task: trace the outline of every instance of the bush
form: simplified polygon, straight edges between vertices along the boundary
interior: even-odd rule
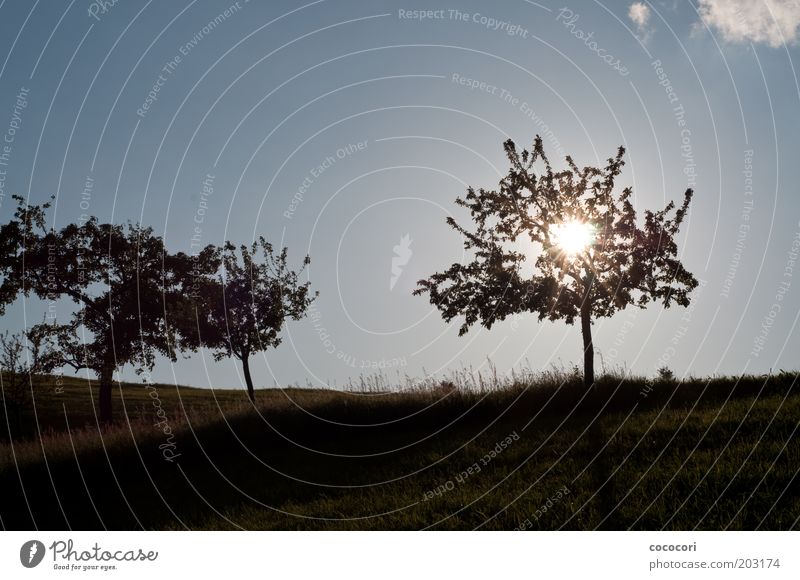
[[[673,381],[675,377],[673,371],[666,366],[663,366],[657,369],[658,379],[666,381]]]

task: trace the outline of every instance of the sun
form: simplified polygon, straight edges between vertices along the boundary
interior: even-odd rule
[[[550,227],[550,234],[554,243],[568,256],[573,257],[585,250],[591,245],[594,239],[594,229],[591,224],[586,223],[576,220],[573,220],[559,224],[556,224]]]

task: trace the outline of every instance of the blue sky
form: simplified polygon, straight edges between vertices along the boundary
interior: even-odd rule
[[[11,216],[10,193],[22,193],[35,202],[57,195],[53,224],[59,227],[88,213],[114,222],[139,221],[154,227],[173,250],[189,250],[199,218],[201,243],[248,242],[259,234],[288,247],[297,264],[307,252],[313,257],[309,277],[320,295],[311,318],[287,325],[282,346],[253,358],[255,384],[338,384],[376,369],[413,376],[485,364],[487,354],[501,372],[523,364],[535,369],[581,361],[579,329],[524,316],[458,338],[456,324],[446,325],[425,298],[410,296],[416,280],[463,258],[461,240],[443,223],[468,185],[492,188],[507,169],[501,143],[509,137],[526,146],[540,133],[553,161],[569,153],[581,164],[603,162],[621,143],[629,151],[620,186],[633,185],[637,210],[658,209],[692,185],[697,193],[681,235],[684,263],[701,281],[691,309],[627,311],[595,324],[595,343],[604,363],[651,375],[663,363],[679,374],[731,374],[797,367],[800,272],[796,254],[800,243],[799,92],[795,66],[800,8],[794,0],[667,2],[479,2],[427,3],[335,1],[302,2],[147,2],[124,0],[111,3],[6,0],[1,5],[0,132],[11,138],[0,190],[0,220]],[[197,353],[173,365],[160,360],[153,373],[154,380],[220,387],[241,385],[238,364]],[[44,305],[30,299],[11,306],[1,325],[12,330],[40,321]],[[200,203],[204,180],[214,185],[205,207]],[[70,304],[58,304],[59,315],[69,316]]]

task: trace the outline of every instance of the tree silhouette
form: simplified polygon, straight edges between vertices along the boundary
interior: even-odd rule
[[[138,372],[153,365],[157,353],[175,360],[180,338],[166,322],[165,307],[176,308],[184,299],[179,290],[172,257],[166,253],[162,239],[154,235],[151,228],[133,225],[100,224],[95,216],[82,224],[70,224],[58,231],[46,228],[44,215],[50,203],[37,206],[26,205],[21,197],[16,197],[18,205],[14,218],[0,229],[3,236],[2,283],[0,293],[6,304],[19,292],[28,295],[32,293],[42,298],[68,297],[79,306],[67,324],[54,325],[51,330],[56,338],[63,364],[76,370],[89,369],[97,374],[99,385],[99,418],[102,423],[112,422],[112,384],[114,370],[131,363]]]
[[[12,199],[17,203],[12,219],[0,227],[0,275],[2,279],[0,286],[0,315],[5,314],[5,308],[15,300],[28,281],[28,292],[32,276],[28,276],[29,280],[25,280],[26,262],[26,253],[32,248],[40,249],[42,233],[47,233],[45,212],[50,206],[50,202],[40,205],[28,205],[21,196],[13,195]]]
[[[538,313],[538,319],[565,320],[569,325],[580,319],[584,351],[584,383],[589,387],[594,381],[594,351],[591,329],[592,319],[610,316],[630,305],[643,308],[651,301],[688,306],[690,292],[699,284],[678,259],[675,237],[687,213],[693,191],[687,188],[682,205],[677,210],[673,201],[660,211],[646,211],[642,229],[638,225],[629,187],[616,196],[613,186],[623,167],[623,146],[604,168],[578,166],[567,156],[567,169],[555,172],[545,154],[541,138],[537,135],[532,150],[519,153],[511,139],[503,144],[511,167],[496,191],[469,188],[466,197],[457,199],[456,204],[468,210],[476,228],[469,232],[449,216],[446,222],[464,237],[464,247],[474,255],[470,263],[456,264],[419,282],[415,294],[427,293],[446,321],[462,315],[461,336],[477,321],[487,328],[511,315],[525,312]],[[527,278],[521,270],[524,260],[534,256],[534,273]]]
[[[43,322],[24,331],[11,333],[7,330],[0,334],[0,399],[4,410],[0,418],[0,426],[5,422],[5,427],[0,434],[0,439],[7,437],[11,440],[22,431],[21,413],[24,408],[28,408],[33,400],[34,381],[41,376],[52,372],[63,364],[50,331],[52,326]]]
[[[250,246],[240,245],[238,254],[236,246],[228,241],[216,258],[221,270],[210,275],[208,265],[215,260],[208,254],[202,258],[203,266],[199,269],[190,256],[182,271],[191,273],[184,281],[185,292],[192,300],[192,316],[181,316],[184,325],[192,325],[195,329],[184,327],[180,333],[196,347],[202,346],[214,351],[215,360],[233,356],[241,361],[249,399],[254,402],[254,388],[249,363],[250,356],[271,347],[277,347],[281,342],[280,332],[286,319],[298,320],[303,317],[316,296],[310,292],[310,282],[299,284],[299,276],[311,260],[306,256],[299,271],[289,269],[286,248],[277,253],[262,236]],[[260,252],[263,257],[262,261],[257,257]]]

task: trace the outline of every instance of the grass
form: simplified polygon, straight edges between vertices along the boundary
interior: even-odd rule
[[[5,529],[535,529],[796,529],[800,515],[800,448],[797,433],[800,405],[795,374],[683,381],[607,376],[586,391],[575,373],[519,374],[506,380],[465,374],[447,382],[409,383],[402,393],[386,389],[387,379],[360,381],[344,391],[300,388],[258,390],[255,410],[241,391],[121,384],[115,392],[116,425],[100,431],[94,417],[95,385],[79,379],[62,379],[57,393],[54,377],[35,385],[35,411],[24,418],[28,436],[0,446],[0,519]],[[160,405],[166,422],[156,414]]]

